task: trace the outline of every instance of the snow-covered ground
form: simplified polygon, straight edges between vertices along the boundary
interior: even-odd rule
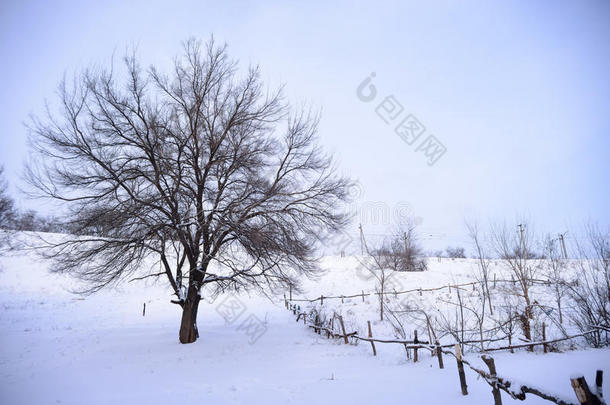
[[[466,370],[470,395],[461,396],[455,361],[446,357],[444,370],[439,370],[435,359],[425,352],[417,364],[407,361],[401,345],[378,345],[378,356],[373,358],[369,344],[350,345],[318,335],[301,323],[285,308],[281,297],[275,303],[258,296],[224,296],[203,304],[199,311],[200,339],[192,345],[178,344],[179,308],[169,303],[170,292],[162,286],[143,282],[130,283],[86,297],[75,296],[68,291],[77,284],[66,276],[48,274],[48,264],[26,253],[0,258],[0,404],[76,404],[141,403],[156,404],[179,403],[283,404],[340,403],[361,404],[384,403],[487,404],[492,402],[490,387],[471,372]],[[496,365],[501,375],[524,381],[575,401],[569,380],[570,375],[580,372],[591,382],[596,368],[610,373],[610,350],[591,350],[562,353],[495,353]],[[346,294],[372,289],[373,285],[355,271],[357,260],[353,258],[326,258],[323,263],[328,273],[320,279],[306,282],[303,296]],[[439,280],[449,283],[471,280],[472,261],[431,262],[430,272],[407,274],[401,282],[405,289],[438,286]],[[336,309],[360,314],[353,321],[375,316],[373,300],[363,305],[351,300]],[[236,319],[226,317],[228,303],[238,304]],[[542,399],[528,398],[528,403],[545,403]],[[504,403],[514,402],[503,393]],[[477,356],[471,353],[469,359],[477,362]],[[146,303],[146,315],[142,316],[143,303]],[[351,325],[361,329],[365,325]]]

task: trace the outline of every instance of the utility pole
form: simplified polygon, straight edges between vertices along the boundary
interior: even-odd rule
[[[360,239],[361,249],[361,255],[364,256],[365,244],[363,229],[361,224],[359,224]]]
[[[564,259],[567,259],[567,251],[565,245],[564,234],[559,234],[559,238],[561,246],[562,252]]]
[[[524,237],[524,226],[523,224],[519,224],[518,227],[519,227],[521,243],[522,245],[523,258],[526,260],[527,260],[527,254],[525,242]]]

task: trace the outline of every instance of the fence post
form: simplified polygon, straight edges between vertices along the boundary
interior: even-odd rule
[[[324,297],[322,294],[320,297],[320,302],[321,304],[319,305],[323,305],[323,301]]]
[[[339,320],[343,335],[345,344],[349,344],[348,339],[344,325],[344,323],[342,317],[342,316],[338,315]]]
[[[480,356],[487,366],[488,366],[492,380],[492,392],[494,399],[494,405],[502,405],[501,394],[497,384],[497,374],[494,359],[486,355]]]
[[[436,345],[436,352],[440,369],[444,369],[444,365],[442,356],[442,352],[441,347],[439,344],[438,340],[437,339],[435,343]]]
[[[291,302],[292,300],[292,285],[290,285],[289,288],[289,296]]]
[[[543,322],[542,327],[542,338],[543,342],[546,342],[546,326],[545,322]],[[547,344],[545,343],[543,343],[543,352],[546,353],[547,353]]]
[[[600,399],[603,398],[603,392],[602,388],[603,382],[603,371],[601,370],[597,370],[596,375],[596,394]]]
[[[146,303],[143,303],[143,310],[142,314],[143,318],[145,316],[146,308]]]
[[[571,378],[571,384],[574,390],[578,400],[580,404],[585,405],[598,405],[602,404],[601,399],[591,392],[587,383],[584,376],[579,376],[581,377]],[[597,381],[597,375],[596,377],[596,383]]]
[[[364,291],[362,290],[361,289],[362,293],[362,302],[366,301],[364,299]]]
[[[372,339],[373,337],[372,332],[371,325],[370,321],[367,321],[368,327],[368,337]],[[373,355],[376,356],[376,350],[374,342],[371,339],[371,344],[373,352]]]
[[[455,347],[458,372],[462,394],[463,396],[468,395],[467,386],[464,369],[461,353],[461,352],[459,344],[456,344]]]
[[[415,364],[418,360],[418,348],[416,347],[414,347],[414,362]],[[414,345],[416,345],[419,343],[418,340],[418,334],[416,329],[414,332]]]

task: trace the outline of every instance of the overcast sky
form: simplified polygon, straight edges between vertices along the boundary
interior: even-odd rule
[[[93,63],[107,63],[114,52],[119,54],[135,43],[143,63],[167,66],[180,50],[181,42],[191,36],[206,40],[211,34],[229,45],[229,53],[243,65],[258,64],[270,86],[285,82],[288,98],[295,103],[307,102],[322,109],[320,142],[336,156],[340,170],[360,181],[355,193],[366,215],[354,218],[371,234],[382,234],[396,215],[416,216],[428,249],[465,243],[464,218],[477,218],[483,223],[505,220],[512,224],[519,216],[530,219],[538,232],[564,232],[592,219],[607,227],[610,222],[608,181],[610,173],[610,1],[416,2],[262,2],[256,5],[246,2],[165,1],[69,2],[0,1],[0,160],[13,187],[18,185],[27,153],[26,131],[23,125],[29,114],[41,112],[45,98],[51,99],[61,77]],[[393,131],[410,114],[426,128],[411,146]],[[432,134],[447,150],[432,166],[421,147]],[[375,98],[367,103],[357,96],[357,87],[374,71]],[[377,114],[379,104],[392,95],[395,109],[392,114]],[[21,206],[44,209],[43,203],[26,201],[14,191]]]

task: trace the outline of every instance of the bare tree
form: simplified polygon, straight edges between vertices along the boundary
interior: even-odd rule
[[[578,328],[583,332],[589,330],[593,327],[602,327],[595,333],[589,334],[585,337],[593,346],[597,347],[610,344],[609,332],[610,328],[610,230],[604,230],[596,225],[588,224],[586,228],[586,243],[577,245],[581,258],[578,262],[578,282],[569,286],[569,295],[575,303],[575,310],[572,315],[572,319]]]
[[[559,324],[563,324],[562,300],[567,293],[567,288],[568,284],[566,280],[567,274],[567,262],[563,257],[562,253],[558,244],[558,240],[553,238],[548,234],[545,240],[544,252],[546,268],[546,277],[551,282],[555,298],[555,302],[557,306]]]
[[[0,165],[0,254],[10,245],[10,231],[13,227],[16,213],[14,206],[14,201],[8,193],[8,184],[4,176],[4,167]]]
[[[399,227],[395,234],[388,239],[384,240],[379,246],[371,249],[367,248],[367,254],[364,258],[360,260],[360,268],[366,269],[376,280],[376,292],[379,297],[380,309],[380,319],[384,320],[385,295],[391,287],[400,289],[400,284],[395,276],[397,272],[406,271],[422,271],[427,268],[425,260],[421,255],[422,250],[417,243],[415,233],[415,227],[410,225],[405,227]]]
[[[466,258],[465,249],[462,247],[454,247],[456,248],[451,247],[447,247],[445,251],[448,258],[454,258],[452,259],[459,258]]]
[[[423,271],[427,270],[427,264],[423,254],[423,250],[420,245],[415,224],[411,219],[407,219],[404,223],[400,224],[397,231],[392,244],[392,249],[395,253],[395,256],[399,258],[400,266],[396,268],[399,271]],[[400,249],[400,237],[401,235],[404,248]]]
[[[372,277],[375,281],[375,291],[379,301],[379,306],[380,320],[383,321],[384,319],[385,293],[386,293],[390,278],[395,274],[395,270],[388,264],[392,264],[385,255],[376,251],[374,251],[366,256],[359,260],[360,269],[365,269]]]
[[[456,308],[454,317],[450,310],[445,314],[439,311],[441,322],[442,331],[451,335],[459,342],[463,350],[467,332],[472,340],[478,343],[481,351],[485,350],[485,338],[486,332],[484,328],[486,320],[486,302],[486,295],[483,284],[479,284],[479,288],[476,294],[463,296],[460,292],[460,287],[455,288],[457,298],[457,302],[440,298],[440,301]]]
[[[423,271],[427,269],[425,258],[423,256],[423,251],[419,244],[417,237],[415,225],[411,221],[407,221],[406,223],[399,225],[394,233],[390,238],[386,239],[369,254],[375,255],[380,264],[397,272],[406,271]]]
[[[531,327],[531,319],[533,319],[533,309],[530,291],[537,268],[531,261],[531,258],[528,252],[532,252],[533,238],[532,230],[525,224],[521,224],[514,231],[508,230],[505,225],[500,225],[492,226],[491,237],[494,249],[499,257],[507,266],[518,285],[518,290],[517,294],[522,298],[524,306],[522,316],[520,317],[524,335],[527,340],[532,340]]]
[[[192,343],[198,338],[196,319],[203,286],[209,287],[211,292],[229,289],[255,288],[272,292],[297,283],[297,275],[310,275],[319,270],[315,253],[320,242],[346,224],[348,217],[334,208],[347,199],[348,180],[336,174],[332,161],[316,144],[318,117],[306,111],[290,110],[280,91],[264,89],[257,67],[240,74],[236,62],[229,59],[225,46],[188,40],[168,75],[152,67],[143,70],[134,54],[124,57],[124,69],[90,69],[77,76],[70,86],[64,80],[59,87],[59,112],[49,112],[45,119],[33,118],[30,128],[35,157],[28,168],[28,178],[37,195],[64,202],[64,223],[80,235],[54,244],[51,256],[60,262],[56,269],[74,274],[90,283],[89,293],[126,279],[139,271],[145,258],[154,257],[160,262],[161,270],[150,271],[137,278],[166,277],[182,310],[180,343]]]
[[[4,175],[4,167],[0,165],[0,229],[6,230],[11,228],[15,217],[15,213],[14,200],[10,196],[8,192],[8,183]]]
[[[479,232],[478,224],[475,222],[466,224],[469,236],[475,248],[475,256],[477,260],[479,272],[477,277],[478,281],[482,282],[483,288],[483,293],[487,296],[487,300],[489,307],[490,315],[493,315],[493,309],[491,301],[491,296],[489,288],[489,259],[482,242]]]
[[[499,313],[496,314],[497,318],[495,321],[498,329],[504,333],[508,339],[508,345],[511,346],[513,342],[513,337],[515,330],[515,324],[518,322],[519,316],[516,309],[517,309],[513,302],[514,297],[510,296],[504,296],[504,303],[499,306]],[[509,351],[513,352],[512,347]]]

